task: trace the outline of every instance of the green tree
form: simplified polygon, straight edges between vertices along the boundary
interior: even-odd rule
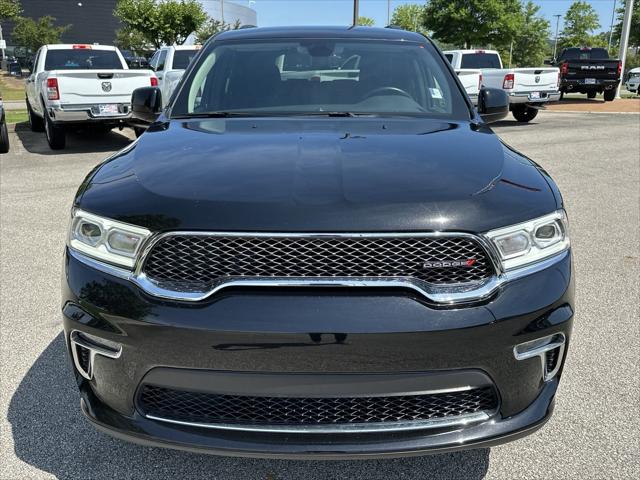
[[[427,32],[424,27],[425,17],[425,6],[416,4],[405,4],[396,8],[393,13],[391,21],[391,25],[396,25],[406,30],[426,34]]]
[[[544,60],[547,55],[548,43],[548,39],[550,35],[550,25],[548,21],[539,15],[540,8],[530,0],[523,6],[521,26],[513,43],[512,60],[512,65],[524,67],[542,65]]]
[[[146,37],[140,32],[136,30],[132,30],[126,26],[117,30],[116,33],[115,45],[123,50],[130,50],[134,52],[138,55],[141,55],[154,49],[154,45],[150,43]]]
[[[594,38],[591,33],[600,27],[598,15],[591,5],[585,1],[577,0],[569,8],[564,18],[564,26],[560,36],[559,44],[561,48],[573,47],[590,46],[594,43]]]
[[[635,0],[632,12],[631,25],[629,36],[629,46],[640,47],[640,0]],[[618,22],[614,27],[614,32],[613,36],[615,44],[619,45],[621,35],[625,6],[624,0],[622,6],[617,11],[617,18]]]
[[[433,37],[445,43],[455,44],[465,47],[493,45],[497,47],[508,46],[515,37],[521,22],[521,14],[522,6],[520,0],[428,0],[425,11],[424,24],[427,30],[433,32]]]
[[[22,9],[19,0],[0,0],[0,20],[9,20],[17,18],[22,12]]]
[[[35,20],[29,18],[19,17],[16,21],[12,34],[13,41],[16,45],[28,48],[32,51],[39,49],[42,45],[49,44],[61,43],[61,35],[69,29],[72,25],[60,26],[55,26],[55,17],[45,16]]]
[[[157,48],[166,45],[182,44],[190,34],[198,30],[207,21],[207,16],[198,0],[161,0],[157,2],[153,0],[119,0],[113,14],[121,21],[129,32],[137,32]]]
[[[361,26],[366,26],[370,27],[374,26],[375,22],[372,18],[364,16],[359,16],[357,20],[358,25]]]
[[[219,20],[213,18],[209,18],[207,22],[206,22],[196,31],[195,42],[199,44],[203,44],[210,38],[218,33],[229,30],[235,30],[241,28],[241,23],[238,19],[232,24],[228,24]]]

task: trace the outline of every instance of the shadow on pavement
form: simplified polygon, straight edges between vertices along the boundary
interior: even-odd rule
[[[356,461],[336,461],[328,462],[245,459],[208,456],[134,445],[114,439],[95,430],[83,417],[79,408],[79,397],[66,356],[63,335],[59,334],[39,357],[22,380],[9,405],[8,419],[11,424],[16,456],[22,461],[62,479],[83,478],[169,478],[173,477],[195,479],[293,479],[336,478],[361,479],[441,479],[462,478],[470,480],[484,478],[489,464],[489,449],[474,450],[456,453],[399,459]]]
[[[44,155],[59,155],[79,153],[106,152],[110,152],[122,149],[133,140],[133,132],[129,128],[122,131],[115,129],[107,133],[97,131],[89,129],[80,129],[76,130],[70,129],[67,133],[66,148],[61,150],[51,150],[48,144],[44,132],[32,132],[28,123],[24,122],[15,125],[15,133],[25,149],[30,153]]]

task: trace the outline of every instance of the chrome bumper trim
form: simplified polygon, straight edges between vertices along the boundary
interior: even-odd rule
[[[537,99],[529,99],[529,93],[509,93],[509,101],[511,104],[528,103],[543,103],[554,102],[559,101],[560,97],[560,91],[554,91],[550,92],[540,92],[548,94],[546,97]]]
[[[487,412],[477,412],[477,413],[427,420],[403,422],[382,422],[365,424],[361,423],[351,423],[320,425],[268,425],[246,424],[204,423],[182,421],[163,418],[152,415],[145,415],[146,419],[186,426],[214,429],[251,432],[291,434],[320,434],[353,433],[388,432],[406,431],[464,426],[489,420],[492,416]]]
[[[69,337],[74,365],[79,373],[88,380],[93,379],[93,367],[95,356],[100,355],[113,359],[117,359],[121,356],[122,350],[122,346],[118,345],[116,348],[112,349],[106,346],[101,346],[87,338],[85,334],[77,330],[73,330]],[[78,346],[89,350],[89,364],[86,371],[81,365],[76,346]],[[99,341],[98,337],[95,338]]]
[[[539,357],[542,365],[542,370],[543,380],[546,382],[552,379],[558,372],[563,359],[566,342],[566,337],[564,333],[560,332],[553,335],[532,341],[516,345],[513,350],[514,356],[519,361],[531,358]],[[558,358],[554,367],[551,371],[547,371],[546,356],[547,353],[558,348]],[[530,343],[543,341],[548,339],[548,342],[534,348],[526,349],[526,345]]]

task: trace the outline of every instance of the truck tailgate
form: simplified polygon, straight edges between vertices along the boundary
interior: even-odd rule
[[[559,69],[554,67],[549,68],[524,68],[514,69],[514,90],[518,92],[530,92],[542,90],[543,91],[557,89],[558,83]]]
[[[571,80],[584,79],[588,78],[606,80],[614,80],[618,78],[619,74],[618,68],[619,64],[619,60],[599,59],[572,59],[567,62],[566,72],[565,77]]]
[[[153,72],[149,70],[55,70],[50,72],[48,78],[57,78],[60,95],[60,103],[73,105],[86,104],[113,103],[130,103],[133,90],[140,87],[150,86]]]

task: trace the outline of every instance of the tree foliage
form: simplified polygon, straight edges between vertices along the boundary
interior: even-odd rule
[[[425,20],[425,6],[416,4],[405,4],[396,8],[393,13],[391,21],[391,24],[398,26],[406,30],[426,34],[427,32],[424,26]]]
[[[635,0],[633,7],[631,21],[631,26],[629,34],[629,46],[640,47],[640,0]],[[619,44],[621,38],[621,34],[625,8],[625,3],[623,0],[623,5],[617,9],[617,18],[618,22],[614,27],[614,35],[615,43]]]
[[[564,17],[564,26],[560,36],[559,44],[561,48],[589,46],[593,46],[597,39],[593,36],[593,32],[600,27],[598,14],[588,2],[580,0],[573,2],[567,11]]]
[[[428,0],[423,23],[427,30],[433,32],[433,36],[443,42],[457,44],[465,48],[488,45],[501,46],[509,45],[516,35],[521,22],[521,12],[522,6],[520,0]]]
[[[150,43],[146,37],[140,32],[136,30],[133,30],[127,27],[124,27],[116,31],[115,45],[122,50],[130,50],[138,55],[142,55],[154,49],[154,45]]]
[[[9,20],[17,18],[22,13],[22,9],[19,0],[0,0],[0,20]]]
[[[221,32],[229,30],[235,30],[241,28],[241,23],[238,19],[232,24],[228,24],[220,20],[209,18],[196,32],[195,42],[199,44],[203,44],[211,37]]]
[[[14,43],[19,46],[25,47],[33,51],[39,49],[42,45],[49,44],[61,43],[61,35],[71,27],[71,25],[61,26],[55,25],[55,18],[50,16],[45,16],[35,20],[29,18],[19,17],[16,21],[12,34],[12,38]]]
[[[370,27],[374,26],[375,22],[372,18],[364,16],[359,16],[357,20],[358,25],[361,26],[366,26]]]
[[[544,60],[547,55],[548,43],[548,39],[550,35],[550,25],[548,21],[539,15],[540,7],[530,0],[523,5],[522,22],[513,43],[512,60],[512,65],[523,67],[528,66],[535,66],[542,65]]]
[[[166,45],[182,44],[190,34],[200,29],[207,19],[207,16],[198,0],[161,0],[157,2],[153,0],[119,0],[113,13],[124,25],[125,29],[131,33],[136,32],[142,35],[146,40],[157,48]]]

